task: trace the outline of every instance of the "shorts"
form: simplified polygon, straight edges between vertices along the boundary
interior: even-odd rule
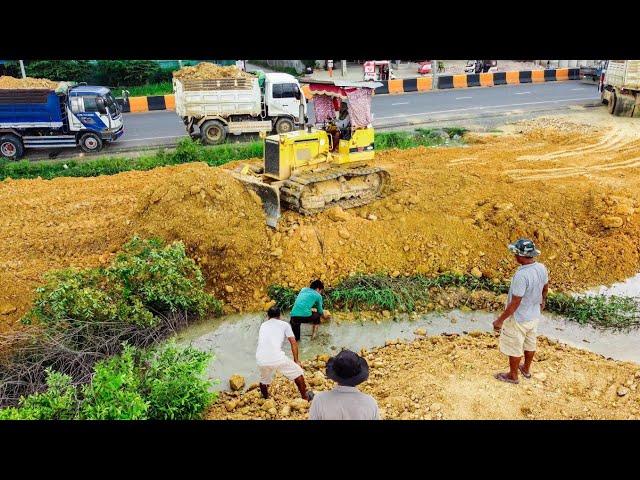
[[[537,333],[538,319],[523,323],[516,322],[513,317],[509,317],[504,323],[501,332],[499,342],[499,350],[506,355],[514,357],[522,357],[525,351],[535,351],[537,344]]]
[[[291,318],[291,322],[299,323],[313,323],[311,324],[317,325],[321,323],[321,315],[316,311],[312,312],[311,316],[304,317],[298,316],[292,316]]]
[[[288,358],[277,364],[265,366],[258,365],[260,376],[260,384],[268,385],[272,382],[274,374],[278,371],[290,380],[294,380],[303,374],[303,369],[291,359]]]

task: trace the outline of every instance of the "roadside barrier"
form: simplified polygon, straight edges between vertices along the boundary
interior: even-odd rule
[[[580,72],[578,68],[561,68],[557,69],[522,71],[494,72],[487,73],[471,74],[442,75],[438,76],[438,89],[455,89],[475,87],[488,87],[502,85],[513,85],[531,83],[540,83],[557,81],[580,80]],[[175,110],[175,99],[174,95],[129,97],[127,103],[122,99],[117,99],[125,113],[145,112],[159,110]],[[419,77],[417,78],[399,79],[380,81],[383,85],[375,90],[375,95],[399,94],[428,91],[432,90],[432,77]],[[300,87],[308,101],[312,98],[309,88],[305,83]]]

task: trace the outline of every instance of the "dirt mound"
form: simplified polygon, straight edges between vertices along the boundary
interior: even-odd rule
[[[189,253],[203,269],[214,294],[220,298],[233,291],[237,296],[253,298],[256,280],[262,284],[266,279],[261,275],[268,246],[267,233],[259,197],[246,189],[226,171],[210,168],[204,164],[189,164],[161,183],[153,185],[144,190],[140,196],[131,229],[144,236],[162,238],[167,241],[183,240]],[[242,305],[236,304],[238,310]]]
[[[241,70],[234,65],[228,66],[221,66],[206,62],[202,62],[194,66],[187,66],[173,72],[173,77],[182,80],[201,80],[227,78],[252,78],[252,75]]]
[[[23,78],[16,78],[9,76],[0,76],[0,89],[50,89],[54,90],[59,87],[60,82],[53,81],[42,78],[33,78],[29,77]]]
[[[506,384],[493,379],[493,373],[506,370],[506,357],[497,350],[497,337],[490,334],[474,332],[467,336],[444,336],[426,337],[412,342],[392,341],[385,347],[363,352],[370,366],[370,377],[358,388],[377,399],[382,419],[640,419],[640,368],[632,363],[609,361],[596,354],[540,338],[537,358],[532,367],[533,379],[527,380],[521,377],[519,385]],[[208,413],[208,419],[307,419],[309,403],[302,400],[293,383],[278,374],[270,389],[272,402],[264,403],[255,384],[245,392],[225,392]],[[328,355],[303,363],[307,382],[315,392],[332,389],[335,383],[325,377],[325,363]]]

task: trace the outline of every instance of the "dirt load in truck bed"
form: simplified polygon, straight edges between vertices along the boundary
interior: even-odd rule
[[[203,62],[193,66],[188,66],[174,72],[172,77],[182,80],[202,80],[228,78],[254,78],[254,76],[241,70],[235,66],[221,66],[207,62]]]
[[[54,90],[58,88],[60,82],[50,80],[42,78],[33,78],[29,77],[23,78],[16,78],[9,76],[0,76],[0,89],[49,89]]]

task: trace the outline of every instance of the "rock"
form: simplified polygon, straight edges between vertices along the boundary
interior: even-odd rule
[[[396,213],[401,213],[403,209],[402,205],[397,204],[393,204],[388,207],[388,208],[391,212]]]
[[[422,336],[426,336],[427,334],[426,330],[423,328],[419,328],[414,331],[415,336],[416,335]]]
[[[227,402],[225,405],[226,410],[230,412],[234,410],[237,407],[238,403],[236,400],[234,400]]]
[[[286,405],[281,409],[280,416],[283,417],[289,417],[289,416],[291,413],[291,407],[290,405]]]
[[[302,411],[308,408],[310,403],[306,400],[301,398],[297,398],[293,400],[289,403],[289,404],[292,409],[298,411]]]
[[[279,247],[277,248],[276,248],[270,252],[270,255],[274,256],[278,258],[282,257],[283,253],[283,249]]]
[[[400,272],[396,270],[397,271],[392,272],[391,276],[394,278],[396,278],[400,276]]]
[[[271,408],[267,411],[270,415],[274,416],[277,415],[277,411],[275,407]]]
[[[266,411],[268,411],[272,409],[275,409],[276,405],[275,401],[273,399],[269,398],[264,401],[261,407],[261,410]]]
[[[628,205],[617,205],[614,210],[614,213],[624,216],[629,216],[634,214],[635,210],[634,208]]]
[[[547,377],[547,375],[543,372],[538,372],[540,373],[535,373],[533,374],[533,378],[540,381],[545,381]]]
[[[630,392],[629,388],[621,386],[621,387],[618,388],[616,394],[620,397],[622,397],[626,395]]]
[[[350,233],[345,229],[340,229],[338,232],[339,236],[344,239],[349,239],[350,237]]]
[[[339,205],[335,207],[331,208],[326,211],[327,216],[333,221],[336,222],[345,221],[349,219],[349,214],[343,210]]]
[[[8,315],[15,312],[18,308],[10,304],[4,304],[0,305],[0,315]]]
[[[383,310],[382,312],[382,316],[387,319],[391,317],[391,312],[388,310]]]
[[[239,375],[232,375],[229,379],[229,384],[232,391],[237,391],[243,388],[245,384],[245,378]]]
[[[226,292],[229,293],[233,293],[234,291],[233,287],[229,285],[225,285],[225,287],[224,287]]]
[[[436,402],[431,404],[430,409],[431,411],[438,412],[442,410],[443,406],[441,403]]]
[[[316,371],[314,375],[308,379],[309,384],[312,386],[320,386],[325,382],[325,378],[324,374],[320,371]]]
[[[482,277],[482,273],[480,269],[477,267],[473,267],[471,271],[470,270],[471,275],[477,278],[481,278]]]
[[[379,218],[374,214],[370,214],[367,216],[367,220],[368,219],[372,221],[375,221]]]
[[[330,356],[326,354],[320,354],[322,355],[318,355],[317,359],[320,361],[327,362],[330,358]]]
[[[513,209],[513,204],[511,203],[505,202],[507,203],[497,203],[492,207],[496,210],[501,211],[506,211],[511,209],[512,207]]]
[[[615,216],[602,216],[600,220],[603,227],[608,228],[621,228],[624,222],[622,218]]]

